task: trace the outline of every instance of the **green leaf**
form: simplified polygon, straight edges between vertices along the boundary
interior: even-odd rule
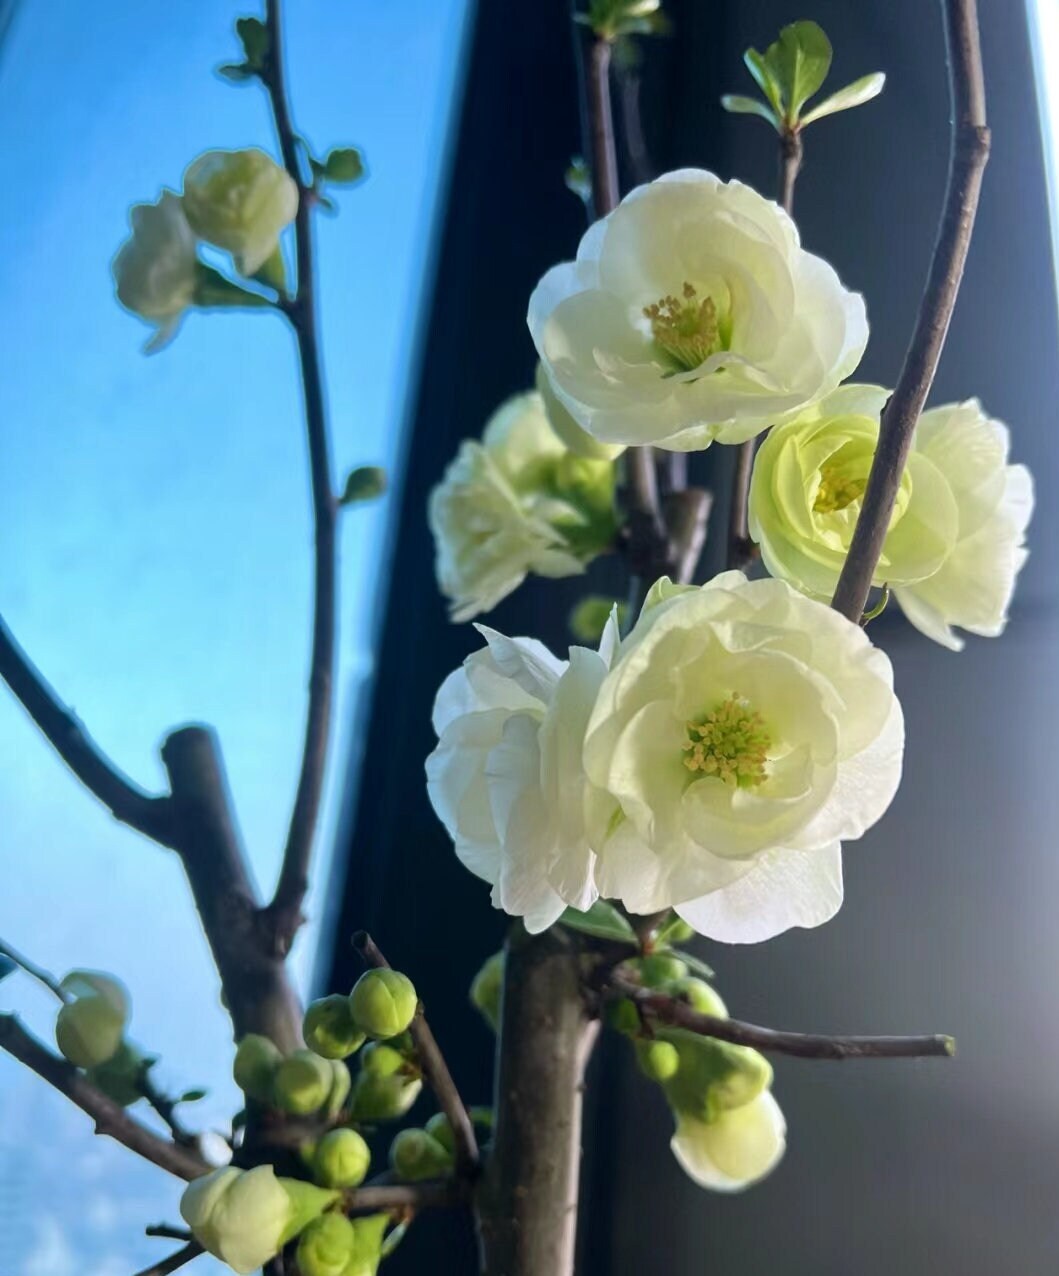
[[[629,922],[616,907],[602,900],[598,900],[585,912],[569,908],[559,917],[559,923],[571,929],[594,937],[638,946],[638,940]]]
[[[256,17],[244,17],[236,20],[236,32],[243,46],[247,62],[252,69],[258,69],[262,67],[269,53],[270,43],[269,33],[264,23]]]
[[[257,78],[256,72],[245,64],[226,64],[217,68],[217,74],[233,83],[245,83]]]
[[[879,598],[874,606],[862,614],[861,621],[861,626],[865,627],[872,621],[884,612],[890,600],[891,595],[891,591],[888,583],[884,583],[881,588],[881,592]]]
[[[800,110],[805,101],[821,87],[830,69],[832,54],[830,40],[816,22],[800,21],[783,28],[777,41],[770,46],[764,56],[765,63],[783,95],[786,122],[791,125],[797,122]]]
[[[768,100],[777,116],[782,116],[783,112],[782,96],[780,87],[763,55],[753,48],[749,48],[744,55],[744,63]]]
[[[200,1101],[207,1096],[207,1090],[203,1088],[192,1088],[180,1095],[176,1102],[181,1103],[191,1103]]]
[[[343,493],[339,500],[339,505],[346,506],[375,499],[384,494],[387,487],[387,479],[385,469],[373,466],[360,466],[351,471],[347,477]]]
[[[885,83],[885,73],[875,72],[860,78],[841,89],[817,105],[802,118],[801,123],[805,125],[829,115],[850,109],[868,102],[881,93]]]
[[[324,159],[321,176],[327,181],[340,184],[351,184],[361,179],[364,175],[365,169],[361,152],[353,147],[333,148]]]
[[[196,306],[205,307],[249,307],[274,306],[273,302],[260,294],[243,288],[223,274],[199,261],[197,265],[197,277],[193,301]]]
[[[733,113],[750,114],[757,115],[766,120],[779,132],[781,128],[781,122],[770,105],[758,99],[739,95],[724,95],[721,99],[721,104],[726,111]]]
[[[693,954],[683,950],[673,950],[688,967],[697,974],[706,979],[711,980],[715,977],[715,972],[707,963]]]

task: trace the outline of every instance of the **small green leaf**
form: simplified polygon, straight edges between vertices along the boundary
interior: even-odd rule
[[[779,84],[775,78],[763,55],[753,48],[749,48],[744,55],[744,63],[768,100],[777,116],[781,116],[783,112],[782,96]]]
[[[880,597],[872,608],[863,613],[861,619],[861,626],[864,627],[884,612],[890,600],[891,595],[891,591],[888,583],[884,583],[881,589]]]
[[[612,905],[602,900],[597,900],[590,909],[584,912],[570,908],[566,909],[559,919],[560,924],[579,932],[595,937],[638,946],[638,940],[628,920]]]
[[[342,507],[375,499],[384,494],[387,487],[387,479],[385,469],[373,466],[360,466],[351,471],[347,477],[343,494],[338,501]]]
[[[757,115],[766,120],[780,132],[781,126],[780,121],[770,105],[758,99],[739,95],[724,95],[721,99],[722,106],[727,112]]]
[[[327,181],[340,184],[351,184],[361,179],[365,171],[362,154],[354,147],[333,148],[324,159],[321,176]]]
[[[2,980],[14,972],[18,969],[17,964],[5,955],[0,954],[0,980]]]
[[[257,78],[255,71],[245,64],[226,64],[217,68],[217,74],[233,83],[245,83]]]
[[[797,122],[800,110],[805,101],[821,87],[830,69],[832,55],[831,42],[817,23],[809,21],[800,21],[783,28],[777,41],[770,46],[764,56],[765,63],[783,95],[786,122],[791,125]]]
[[[407,1220],[396,1225],[386,1236],[378,1252],[381,1258],[387,1258],[394,1252],[407,1233],[409,1224]]]
[[[245,17],[235,20],[236,32],[243,46],[248,65],[255,70],[262,67],[269,52],[270,44],[269,34],[265,25],[260,19],[253,17]]]
[[[202,262],[197,262],[197,275],[193,303],[200,307],[248,307],[273,306],[273,302],[260,294],[245,289],[223,274]]]
[[[715,972],[707,963],[696,956],[683,950],[679,950],[678,954],[680,958],[689,968],[697,974],[706,979],[711,980],[715,977]]]
[[[180,1095],[176,1102],[181,1103],[191,1103],[200,1101],[207,1096],[207,1090],[203,1088],[192,1088]]]
[[[881,93],[885,83],[885,73],[877,72],[865,76],[851,83],[824,100],[802,117],[801,124],[806,125],[825,116],[850,109],[868,102]]]

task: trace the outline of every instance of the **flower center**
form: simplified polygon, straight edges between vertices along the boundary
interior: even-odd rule
[[[653,338],[657,345],[683,369],[691,370],[697,367],[711,355],[725,347],[716,305],[710,295],[699,301],[695,287],[690,282],[684,282],[681,301],[670,294],[643,308],[643,314],[649,321]]]
[[[684,765],[689,771],[717,777],[730,786],[755,787],[767,779],[766,764],[771,738],[760,714],[753,710],[749,702],[734,692],[700,722],[686,723],[688,741],[682,746],[685,752]]]
[[[848,467],[842,464],[825,464],[821,469],[821,480],[813,505],[814,511],[820,513],[831,513],[843,510],[853,502],[862,498],[867,484],[867,477],[851,474]]]

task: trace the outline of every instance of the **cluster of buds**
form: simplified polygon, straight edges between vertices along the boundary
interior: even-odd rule
[[[303,1276],[374,1276],[383,1253],[383,1240],[390,1221],[389,1214],[372,1215],[351,1220],[339,1214],[329,1213],[309,1224],[301,1235],[297,1251],[298,1267]]]
[[[340,1113],[349,1095],[351,1080],[348,1068],[341,1060],[325,1059],[310,1049],[298,1049],[284,1056],[270,1040],[257,1034],[248,1034],[239,1041],[233,1065],[233,1078],[247,1096],[260,1104],[297,1116],[324,1113],[333,1119]]]

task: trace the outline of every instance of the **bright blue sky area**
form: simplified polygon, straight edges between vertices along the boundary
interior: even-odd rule
[[[146,788],[161,788],[158,743],[167,729],[193,719],[218,727],[246,840],[260,882],[272,885],[292,799],[302,730],[308,644],[311,526],[293,343],[281,321],[263,313],[191,314],[173,345],[150,359],[139,352],[149,331],[115,305],[107,265],[127,231],[127,205],[156,197],[202,149],[273,144],[263,95],[256,87],[232,88],[209,72],[238,55],[232,22],[255,7],[208,0],[117,0],[94,6],[23,0],[0,54],[0,139],[8,182],[0,213],[4,268],[0,281],[0,608],[14,632],[109,754]],[[339,193],[340,217],[317,219],[322,326],[336,468],[396,460],[469,0],[349,4],[302,0],[288,6],[288,62],[296,122],[317,150],[348,143],[364,148],[371,179]],[[238,1105],[227,1075],[230,1037],[203,942],[175,859],[117,825],[68,776],[10,697],[0,693],[0,934],[58,973],[80,964],[119,973],[133,993],[132,1037],[163,1056],[160,1075],[174,1087],[203,1083],[212,1090],[196,1116],[219,1122]],[[5,1058],[0,1058],[0,1224],[5,1276],[125,1276],[165,1250],[139,1235],[145,1223],[177,1217],[176,1183],[91,1133],[87,1120]],[[370,664],[371,615],[388,512],[386,503],[347,514],[342,537],[342,724]],[[0,985],[0,1009],[16,1008],[45,1036],[53,1009],[38,991],[15,977]],[[303,979],[311,963],[311,933],[296,954]]]

